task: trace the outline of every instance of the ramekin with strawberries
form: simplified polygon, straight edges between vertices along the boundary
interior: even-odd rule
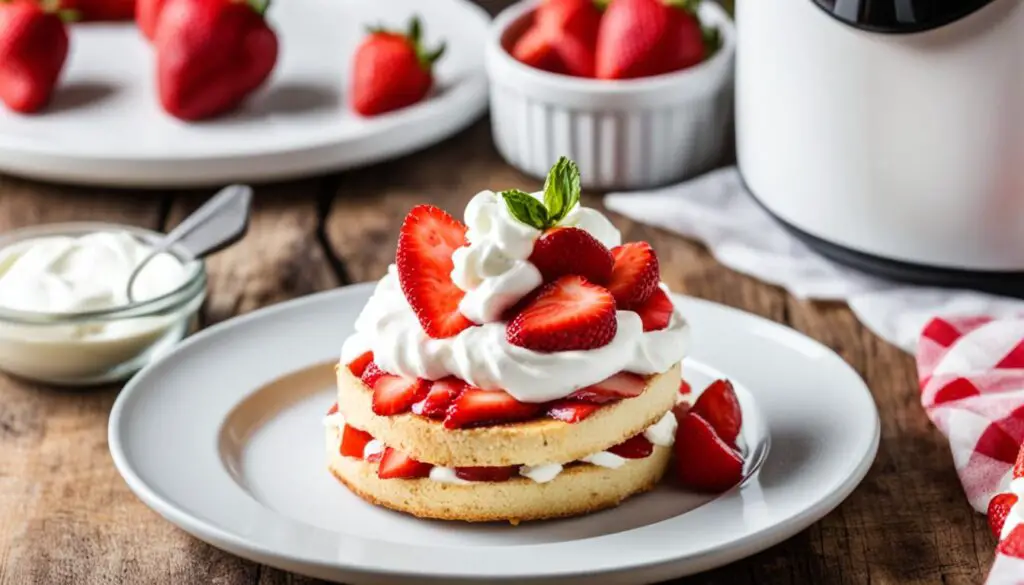
[[[487,49],[487,69],[491,84],[491,108],[496,148],[509,163],[534,176],[544,177],[552,160],[563,154],[577,161],[587,188],[650,188],[710,169],[722,158],[731,134],[734,27],[725,10],[713,2],[696,0],[527,0],[505,10],[494,21]]]

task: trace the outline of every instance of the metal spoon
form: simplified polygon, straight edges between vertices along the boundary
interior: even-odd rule
[[[127,282],[127,297],[130,303],[134,302],[132,290],[135,281],[142,270],[153,258],[176,245],[184,247],[197,259],[220,250],[242,238],[248,229],[251,203],[253,192],[250,186],[243,185],[232,185],[223,189],[184,220],[173,230],[156,243],[151,251],[134,269]]]

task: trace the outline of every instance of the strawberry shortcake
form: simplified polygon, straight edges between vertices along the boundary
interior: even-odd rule
[[[366,501],[421,517],[471,521],[517,521],[572,516],[610,507],[655,485],[666,471],[681,420],[696,444],[702,440],[701,416],[697,428],[677,402],[681,383],[680,362],[687,349],[689,329],[661,281],[656,253],[646,242],[622,243],[620,233],[600,212],[580,205],[579,173],[574,163],[563,158],[552,168],[542,192],[531,194],[516,190],[478,193],[467,205],[464,224],[436,207],[421,205],[411,210],[401,227],[396,258],[357,319],[354,333],[345,341],[337,373],[338,399],[326,418],[329,469],[343,483]],[[714,448],[732,449],[712,430]]]

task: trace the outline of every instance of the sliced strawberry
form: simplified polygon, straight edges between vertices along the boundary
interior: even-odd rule
[[[1024,559],[1024,524],[1020,524],[1013,529],[1007,538],[1001,541],[996,550],[1001,554],[1020,559]]]
[[[622,443],[609,448],[608,451],[623,458],[632,459],[640,459],[648,457],[653,451],[654,445],[642,434],[638,434]]]
[[[1013,469],[1013,478],[1024,478],[1024,446],[1022,446],[1021,450],[1018,456],[1017,460]]]
[[[353,457],[359,459],[363,459],[365,447],[373,438],[370,434],[345,424],[343,431],[340,447],[340,454],[344,456]]]
[[[599,404],[621,399],[639,396],[646,388],[646,379],[636,374],[621,372],[598,383],[576,391],[568,397],[574,399]]]
[[[535,242],[529,261],[537,267],[545,282],[552,282],[563,276],[570,275],[579,275],[593,283],[605,286],[611,277],[613,262],[612,254],[605,246],[585,230],[573,227],[551,229]]]
[[[536,417],[542,405],[520,402],[504,391],[490,391],[469,387],[462,392],[449,407],[444,423],[445,428],[453,429],[488,425],[527,420]]]
[[[415,414],[436,420],[443,420],[452,401],[467,387],[466,383],[454,377],[447,377],[440,380],[434,381],[425,397],[411,406],[411,410]]]
[[[375,414],[382,416],[396,415],[409,411],[412,405],[423,398],[428,392],[429,382],[423,379],[384,375],[378,379],[374,385],[372,404],[372,409]]]
[[[380,461],[377,473],[378,477],[382,479],[410,479],[427,477],[430,471],[433,466],[429,464],[420,462],[413,459],[407,455],[388,446],[384,451]]]
[[[328,416],[335,414],[339,411],[339,406],[337,402],[335,402],[329,409],[326,414]]]
[[[581,276],[570,275],[562,277],[544,288],[507,326],[506,337],[509,343],[537,351],[550,352],[593,349],[609,344],[616,334],[617,326],[615,300],[606,289],[591,283]]]
[[[603,405],[590,402],[586,402],[568,399],[550,402],[545,413],[547,417],[568,423],[576,423],[588,417]]]
[[[734,447],[742,425],[742,412],[733,387],[730,381],[722,379],[712,382],[699,397],[693,407],[693,412],[699,415],[711,425],[722,440]]]
[[[466,227],[443,211],[433,206],[421,205],[412,209],[403,222],[399,238],[396,261],[401,289],[428,336],[435,338],[451,337],[474,324],[459,312],[459,304],[465,293],[454,284],[450,275],[454,267],[452,255],[455,249],[466,245]]]
[[[999,539],[1001,535],[1006,519],[1012,507],[1016,504],[1018,499],[1016,495],[1008,493],[1001,493],[992,498],[989,503],[987,514],[988,522],[994,536]]]
[[[630,242],[612,249],[611,252],[614,259],[614,263],[610,282],[608,286],[620,309],[631,310],[645,303],[658,288],[660,277],[658,260],[651,246],[645,242]]]
[[[674,447],[675,455],[676,476],[683,486],[700,491],[719,493],[725,491],[742,481],[743,461],[739,454],[716,434],[714,428],[698,414],[690,412],[679,421]]]
[[[499,482],[509,480],[515,473],[518,467],[514,466],[506,467],[459,467],[455,468],[455,472],[456,476],[467,481],[486,482]]]
[[[640,316],[643,326],[644,332],[651,331],[661,330],[668,327],[674,310],[674,306],[668,294],[661,287],[656,287],[653,293],[647,301],[635,308],[635,312]]]
[[[386,374],[379,368],[375,362],[372,362],[366,366],[360,377],[363,383],[368,387],[373,388],[378,380]]]
[[[369,364],[373,362],[373,353],[369,351],[362,354],[349,363],[347,366],[350,372],[357,377],[361,377]]]
[[[682,396],[686,396],[692,393],[692,389],[688,382],[682,380],[679,387],[678,394]]]

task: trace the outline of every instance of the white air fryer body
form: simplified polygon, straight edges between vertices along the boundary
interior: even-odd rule
[[[1021,0],[994,0],[953,21],[921,32],[873,32],[845,23],[811,0],[737,0],[737,143],[739,168],[752,194],[772,213],[791,228],[855,253],[925,268],[1024,273],[1024,6]],[[912,0],[887,0],[905,11]],[[838,4],[856,5],[862,0],[838,0]]]

